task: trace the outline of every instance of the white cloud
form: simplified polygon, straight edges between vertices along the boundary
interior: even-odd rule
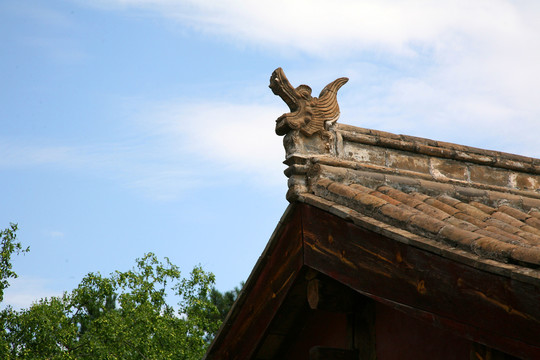
[[[340,93],[342,108],[342,122],[535,156],[540,156],[535,140],[540,131],[540,104],[537,100],[537,85],[540,81],[540,24],[538,20],[540,5],[531,1],[481,0],[472,2],[463,0],[436,2],[416,0],[404,1],[338,1],[282,0],[249,2],[237,0],[209,1],[124,0],[93,2],[79,1],[94,6],[119,10],[137,9],[169,18],[207,34],[243,44],[251,44],[281,53],[307,53],[313,57],[331,59],[309,69],[286,70],[293,84],[328,82],[339,76],[348,76],[352,79]],[[2,143],[0,165],[6,166],[63,164],[78,169],[87,169],[116,179],[155,198],[175,198],[194,186],[207,186],[223,180],[215,175],[243,177],[255,184],[283,184],[283,152],[281,139],[274,134],[274,119],[287,109],[278,98],[274,108],[247,96],[244,103],[226,103],[208,99],[167,101],[161,104],[136,104],[141,114],[136,141],[125,139],[113,144],[93,144],[89,146],[46,146]]]
[[[90,173],[94,176],[111,179],[154,199],[161,200],[177,199],[190,189],[220,184],[249,183],[255,186],[280,186],[286,181],[283,171],[284,152],[280,138],[274,132],[274,119],[283,112],[285,107],[206,102],[193,102],[180,99],[160,104],[138,102],[136,106],[140,117],[129,123],[128,135],[114,143],[96,143],[66,146],[49,141],[45,144],[34,141],[31,145],[4,139],[0,146],[0,168],[54,168],[63,170]],[[58,237],[61,233],[51,232],[50,236]]]
[[[55,290],[50,287],[52,280],[27,276],[19,276],[19,277],[10,281],[10,286],[4,292],[4,298],[2,303],[2,307],[9,305],[16,309],[28,308],[33,303],[45,297],[61,296],[63,292]]]
[[[177,151],[207,160],[211,162],[225,165],[225,169],[237,171],[256,182],[262,182],[266,185],[274,184],[283,181],[283,168],[284,152],[281,139],[274,132],[275,124],[274,120],[285,110],[277,106],[212,102],[186,103],[179,101],[150,107],[146,116],[141,120],[148,128],[159,132],[172,142],[176,142]]]
[[[351,81],[341,93],[368,92],[356,95],[357,99],[370,100],[369,104],[357,103],[358,108],[372,107],[355,111],[364,116],[376,127],[382,123],[390,130],[436,137],[450,133],[450,139],[480,146],[493,139],[495,148],[536,156],[540,154],[535,148],[536,136],[540,131],[540,103],[537,98],[537,87],[540,82],[540,21],[540,4],[534,1],[484,0],[475,1],[461,0],[438,2],[420,0],[398,1],[351,1],[274,0],[270,1],[212,0],[163,1],[153,0],[118,0],[99,3],[104,7],[120,9],[139,9],[166,17],[206,34],[242,44],[250,44],[283,54],[305,53],[317,58],[331,59],[318,68],[311,68],[301,82],[317,81],[321,73],[330,73],[329,67],[343,75],[351,77]],[[368,59],[378,75],[371,79],[370,87],[353,85],[366,80],[353,78]],[[233,144],[228,154],[243,156]],[[220,152],[212,156],[224,158],[227,154]]]
[[[413,55],[418,47],[426,46],[438,48],[459,47],[459,42],[453,44],[450,40],[469,35],[492,36],[519,34],[523,32],[518,4],[503,0],[482,0],[473,2],[462,0],[439,2],[420,0],[398,1],[364,1],[342,0],[335,1],[291,0],[267,0],[253,1],[231,0],[210,0],[166,1],[150,0],[117,0],[97,2],[102,6],[119,9],[139,8],[154,11],[162,15],[182,22],[200,31],[269,47],[294,49],[321,56],[341,57],[343,53],[362,50],[384,50],[401,54]]]

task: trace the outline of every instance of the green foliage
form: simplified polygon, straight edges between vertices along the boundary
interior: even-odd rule
[[[149,253],[137,260],[134,268],[125,272],[116,271],[106,278],[98,273],[90,273],[84,277],[76,289],[59,297],[41,299],[26,309],[18,311],[8,307],[0,312],[0,359],[64,359],[68,360],[91,359],[200,359],[239,293],[238,288],[222,294],[213,287],[214,275],[203,271],[201,267],[195,267],[188,278],[182,278],[178,267],[165,258],[165,263],[160,262],[153,253]],[[3,298],[3,290],[9,286],[9,279],[18,277],[12,269],[11,258],[13,253],[19,254],[27,252],[16,239],[17,224],[10,224],[10,227],[0,232],[2,250],[0,262],[0,303]],[[176,309],[167,303],[167,293],[175,293],[180,300]]]
[[[213,287],[210,293],[210,299],[212,303],[217,307],[218,312],[216,320],[224,321],[230,309],[234,303],[240,293],[241,289],[245,282],[241,282],[240,287],[235,287],[233,290],[222,293]]]
[[[4,290],[9,286],[9,279],[17,278],[17,274],[12,270],[11,257],[13,253],[19,254],[28,252],[30,248],[23,249],[21,243],[16,241],[17,224],[10,223],[10,226],[0,232],[0,247],[1,252],[0,256],[0,302],[3,301]]]
[[[17,358],[26,359],[71,359],[69,351],[77,346],[76,337],[78,330],[76,325],[65,311],[69,306],[69,298],[65,295],[61,297],[54,297],[50,299],[43,299],[32,305],[29,309],[17,312],[10,308],[2,311],[2,320],[4,327],[4,347],[1,355],[3,359]]]
[[[188,278],[182,278],[179,269],[167,259],[163,265],[154,254],[150,253],[137,260],[135,269],[124,272],[116,272],[107,277],[92,273],[86,275],[77,288],[70,293],[37,302],[28,309],[16,311],[8,307],[1,314],[3,337],[0,347],[0,358],[7,359],[197,359],[202,358],[210,340],[217,330],[221,322],[218,309],[212,302],[211,295],[215,276],[195,267]],[[177,310],[167,304],[167,294],[173,290],[180,298]]]

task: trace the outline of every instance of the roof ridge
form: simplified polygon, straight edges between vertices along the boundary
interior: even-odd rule
[[[322,177],[347,183],[354,183],[388,185],[398,188],[404,188],[413,189],[418,192],[430,195],[438,195],[445,194],[463,200],[485,199],[493,204],[500,205],[503,203],[510,204],[515,208],[519,208],[528,211],[535,207],[540,207],[540,194],[536,193],[481,184],[477,187],[468,187],[461,183],[443,182],[438,182],[432,179],[428,180],[424,178],[414,179],[409,176],[397,175],[391,173],[375,172],[370,172],[366,170],[360,170],[338,167],[333,165],[326,165],[324,159],[318,158],[311,161],[315,163],[308,170],[308,178],[313,180]],[[302,167],[302,174],[306,175],[305,168],[307,167]],[[540,220],[540,211],[538,218],[530,214],[530,216]],[[291,167],[286,171],[291,176]]]
[[[340,123],[335,126],[336,131],[340,132],[341,136],[345,139],[349,141],[377,146],[386,147],[438,157],[458,160],[481,164],[512,170],[523,171],[536,174],[540,174],[540,159],[498,151],[485,149],[441,141],[437,141],[425,138],[407,135],[397,134],[383,131],[357,127]]]
[[[377,173],[387,175],[388,179],[392,176],[400,177],[403,179],[419,179],[423,187],[431,187],[440,191],[442,187],[454,187],[473,188],[490,191],[501,192],[538,199],[540,199],[540,192],[501,186],[500,185],[490,184],[469,180],[470,181],[448,178],[439,181],[434,175],[380,165],[367,163],[362,163],[324,155],[322,156],[314,157],[309,160],[315,164],[319,164],[339,168],[345,168],[358,171],[358,174],[365,174],[365,175]],[[286,169],[286,174],[291,172],[293,166],[291,164],[291,169]]]

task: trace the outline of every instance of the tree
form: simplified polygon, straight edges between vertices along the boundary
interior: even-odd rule
[[[16,311],[9,306],[0,312],[0,358],[5,359],[200,359],[239,293],[239,288],[221,294],[213,287],[214,275],[203,271],[201,267],[195,267],[188,278],[182,278],[178,267],[165,258],[165,263],[160,262],[153,253],[149,253],[136,260],[136,267],[126,272],[117,271],[104,278],[100,273],[90,273],[84,277],[76,289],[59,297],[41,299],[26,309]],[[9,279],[16,278],[16,273],[12,270],[11,255],[28,252],[16,239],[17,224],[10,224],[9,228],[0,232],[2,250],[0,266],[0,303],[3,298],[3,290],[9,286]],[[167,294],[174,292],[180,300],[176,309],[167,303]]]
[[[0,257],[0,302],[3,301],[4,290],[9,286],[9,279],[17,278],[17,274],[12,269],[11,257],[13,253],[19,254],[28,252],[30,248],[23,249],[21,243],[16,241],[16,232],[18,228],[17,224],[10,223],[10,226],[0,232],[0,247],[1,252]]]
[[[221,322],[224,321],[230,309],[236,300],[242,289],[244,282],[240,282],[240,287],[236,287],[232,290],[221,293],[216,288],[212,288],[210,295],[210,300],[216,307],[218,311],[216,315]]]
[[[158,260],[154,254],[150,253],[136,261],[136,265],[132,270],[112,273],[108,278],[96,273],[86,275],[77,288],[63,296],[40,300],[27,309],[16,311],[8,307],[1,314],[3,333],[3,345],[0,349],[0,357],[6,359],[183,359],[201,359],[210,340],[220,326],[219,311],[209,298],[215,275],[203,271],[200,267],[195,267],[188,278],[182,278],[179,269],[166,258],[164,264]],[[167,294],[172,290],[181,298],[176,309],[167,304]]]

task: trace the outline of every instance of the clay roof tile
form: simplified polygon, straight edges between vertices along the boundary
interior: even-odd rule
[[[481,237],[481,235],[459,228],[450,224],[449,224],[440,229],[438,236],[442,241],[449,242],[454,245],[470,248],[474,242],[476,240]]]
[[[477,208],[485,213],[490,214],[496,211],[497,211],[497,209],[482,203],[475,201],[471,201],[469,204]]]
[[[515,263],[529,267],[540,266],[540,190],[531,185],[526,187],[519,185],[529,178],[532,185],[540,176],[540,160],[459,145],[337,124],[332,128],[336,136],[334,145],[321,137],[312,137],[306,140],[292,138],[288,140],[293,146],[288,151],[286,176],[290,176],[289,191],[307,191],[305,196],[318,197],[335,205],[324,207],[333,214],[354,222],[354,213],[373,220],[386,230],[390,229],[410,239],[426,238],[437,243],[447,243],[484,260]],[[322,140],[321,146],[316,145]]]
[[[519,220],[504,212],[498,211],[494,212],[491,216],[496,219],[500,220],[514,227],[519,228],[525,224]]]
[[[526,224],[531,226],[535,228],[540,230],[540,218],[536,218],[535,215],[532,216],[532,217],[526,220],[525,221]],[[536,214],[534,213],[529,213],[531,214]]]
[[[450,215],[454,215],[455,213],[459,212],[459,210],[438,200],[433,198],[430,198],[425,200],[426,203]]]
[[[498,209],[499,212],[502,212],[516,219],[523,221],[524,221],[532,216],[519,210],[506,205],[500,205]]]

